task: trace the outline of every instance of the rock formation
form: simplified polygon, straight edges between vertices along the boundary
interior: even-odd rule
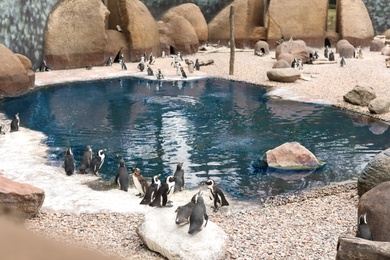
[[[266,39],[266,29],[263,25],[263,12],[264,8],[263,1],[259,0],[250,1],[242,0],[236,0],[231,4],[226,7],[208,23],[209,31],[209,42],[214,43],[220,42],[223,45],[227,45],[230,40],[230,22],[229,18],[230,12],[230,6],[234,6],[235,9],[234,22],[235,46],[241,48],[245,46],[253,47],[256,42],[262,39]]]
[[[277,44],[276,43],[280,38],[288,39],[291,37],[305,41],[310,46],[319,48],[324,46],[324,42],[328,8],[328,0],[314,0],[307,4],[302,4],[301,0],[280,0],[278,1],[271,1],[268,10],[268,28],[267,39],[271,48],[275,48]]]
[[[302,63],[307,63],[310,59],[310,53],[307,47],[305,42],[301,40],[294,40],[290,39],[289,41],[286,41],[280,44],[276,47],[275,54],[275,56],[278,60],[278,56],[282,53],[289,53],[293,55],[297,60],[300,59],[302,60]]]
[[[374,36],[374,31],[372,23],[366,8],[362,0],[338,0],[336,9],[337,11],[337,17],[336,30],[340,35],[341,38],[349,41],[352,45],[357,46],[369,46],[370,43]]]
[[[107,42],[107,37],[105,31],[105,22],[106,18],[110,13],[100,0],[81,0],[77,1],[65,0],[61,0],[52,11],[48,18],[44,44],[45,55],[45,59],[49,68],[54,69],[68,69],[89,66],[100,66],[104,64],[105,58],[105,50]]]
[[[378,185],[384,182],[390,181],[390,148],[389,148],[376,155],[365,167],[359,177],[357,185],[358,191],[358,195],[361,196],[365,193],[373,188]]]
[[[370,51],[376,52],[380,52],[381,50],[384,46],[384,42],[381,40],[377,39],[373,39],[370,44]]]
[[[13,96],[25,93],[31,88],[34,87],[35,78],[35,74],[32,69],[32,65],[30,61],[26,56],[14,53],[3,45],[0,43],[0,56],[4,62],[0,63],[0,96]]]
[[[343,96],[344,101],[345,101],[352,104],[362,106],[367,106],[372,100],[376,98],[376,95],[374,91],[371,87],[357,86],[354,87],[354,88]]]
[[[267,72],[267,78],[271,81],[283,82],[288,83],[294,82],[300,78],[301,74],[302,73],[298,70],[290,67],[291,68],[274,68],[268,71]]]
[[[43,190],[28,184],[24,184],[16,182],[4,177],[0,176],[0,204],[6,207],[15,209],[23,213],[26,218],[30,218],[35,216],[38,212],[44,202],[45,194]]]
[[[336,260],[366,259],[390,259],[390,242],[379,242],[367,240],[350,236],[343,235],[339,237],[337,245],[337,251]]]

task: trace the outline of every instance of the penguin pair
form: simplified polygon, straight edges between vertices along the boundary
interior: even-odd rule
[[[136,195],[141,197],[145,196],[146,192],[148,189],[149,185],[147,181],[142,174],[140,169],[139,168],[135,168],[132,175],[133,182],[135,187],[139,193]]]
[[[161,185],[155,194],[154,200],[149,204],[149,206],[156,207],[163,207],[167,206],[171,207],[172,205],[169,203],[171,203],[170,199],[173,193],[173,189],[175,184],[175,177],[173,176],[168,176],[165,180]]]
[[[20,126],[20,122],[19,113],[16,113],[13,118],[10,125],[10,131],[13,132],[18,131]]]
[[[104,162],[106,149],[102,149],[98,151],[93,159],[92,159],[90,167],[91,167],[91,171],[97,176],[99,176],[99,171],[102,166]]]
[[[152,182],[150,186],[147,189],[143,198],[139,204],[148,205],[154,200],[156,193],[159,189],[161,185],[161,181],[159,180],[160,174],[153,176]]]
[[[66,149],[64,160],[64,165],[65,173],[69,176],[74,174],[75,169],[75,165],[74,156],[72,152],[70,147]]]
[[[183,163],[178,163],[176,167],[176,169],[173,176],[175,177],[175,179],[174,192],[178,192],[183,190],[184,188],[184,171],[182,167],[183,165]]]
[[[212,179],[210,179],[205,182],[205,186],[206,184],[208,188],[210,193],[209,196],[210,200],[213,200],[213,204],[214,212],[217,212],[219,208],[220,208],[223,206],[228,206],[229,204],[225,197],[224,193]]]
[[[208,216],[207,214],[205,205],[201,192],[199,191],[194,197],[193,199],[195,204],[192,211],[190,216],[189,221],[190,224],[188,233],[191,234],[195,234],[202,230],[204,221],[205,223],[204,227],[207,227],[206,226],[208,222]]]
[[[129,187],[129,174],[125,165],[125,163],[123,159],[121,160],[120,161],[119,165],[115,178],[115,183],[117,183],[119,187],[119,189],[124,191],[127,192]]]

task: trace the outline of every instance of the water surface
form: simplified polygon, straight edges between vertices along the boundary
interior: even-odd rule
[[[151,81],[129,78],[102,81],[66,84],[37,90],[21,97],[5,99],[0,102],[0,109],[10,117],[19,112],[22,126],[45,133],[48,137],[47,144],[50,148],[49,164],[61,166],[66,147],[71,146],[78,163],[86,145],[91,145],[94,150],[108,148],[106,161],[101,170],[102,177],[107,180],[113,179],[120,159],[124,159],[128,168],[139,167],[148,178],[160,172],[164,178],[173,173],[177,163],[183,162],[186,176],[186,188],[194,188],[209,178],[213,178],[227,192],[235,198],[248,199],[285,193],[322,186],[355,178],[374,155],[389,147],[390,134],[386,123],[328,106],[278,100],[267,100],[265,88],[249,84],[216,79],[183,82]],[[299,142],[327,164],[320,169],[306,174],[287,174],[254,167],[261,156],[268,150],[287,142]]]

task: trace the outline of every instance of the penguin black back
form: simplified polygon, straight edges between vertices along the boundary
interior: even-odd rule
[[[127,192],[128,191],[129,183],[129,174],[125,165],[125,164],[124,160],[120,160],[120,163],[116,174],[115,181],[117,183],[118,183],[120,189]]]
[[[73,174],[75,169],[75,165],[73,153],[72,154],[71,148],[67,148],[64,159],[64,166],[66,174],[69,176]]]
[[[358,229],[356,237],[358,237],[369,240],[373,240],[372,237],[372,235],[369,227],[367,221],[366,216],[367,218],[367,213],[366,213],[359,216],[359,222]]]
[[[91,164],[91,169],[95,175],[98,175],[98,172],[102,166],[104,162],[106,149],[103,149],[99,150],[94,158],[92,159]]]
[[[19,113],[16,113],[13,118],[10,125],[10,131],[12,132],[17,131],[19,130],[20,122]]]
[[[159,179],[160,174],[156,175],[155,175],[152,180],[152,184],[150,185],[146,191],[145,195],[141,201],[140,204],[148,205],[154,200],[155,196],[161,185],[161,183]]]
[[[175,183],[174,192],[178,192],[183,190],[184,186],[184,171],[182,167],[183,163],[179,163],[178,165],[177,163],[177,167],[174,174],[175,179]]]
[[[228,206],[229,204],[223,192],[213,180],[210,179],[205,182],[206,186],[207,185],[210,192],[210,199],[213,200],[213,204],[214,212],[218,211],[219,208],[223,206]]]
[[[188,233],[191,234],[195,234],[202,230],[204,221],[206,221],[204,228],[205,227],[206,227],[208,220],[208,216],[206,212],[206,209],[203,198],[200,192],[198,192],[195,196],[195,205],[192,212],[190,216],[190,225]]]
[[[87,169],[91,168],[92,154],[93,153],[91,148],[88,144],[85,148],[82,159],[82,161],[81,165],[79,169],[80,173],[86,173]]]
[[[192,197],[191,201],[186,204],[182,206],[180,206],[175,210],[176,214],[177,212],[175,222],[177,225],[184,225],[189,223],[189,219],[195,206],[196,194]]]

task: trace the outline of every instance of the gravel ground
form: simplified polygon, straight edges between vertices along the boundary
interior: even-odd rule
[[[229,237],[226,259],[334,259],[336,254],[336,245],[339,235],[345,233],[354,234],[356,227],[356,210],[358,198],[355,184],[327,186],[322,189],[302,192],[285,196],[277,196],[256,203],[236,202],[237,207],[217,213],[209,211],[210,219],[222,227]],[[299,80],[295,83],[283,84],[269,81],[266,76],[266,71],[270,69],[275,61],[273,51],[269,56],[261,57],[255,56],[252,49],[235,53],[235,70],[233,76],[228,75],[229,63],[229,53],[227,49],[222,49],[217,52],[200,53],[186,57],[193,59],[197,58],[201,61],[215,60],[213,65],[202,66],[201,70],[188,75],[194,77],[207,75],[267,86],[284,98],[308,102],[327,103],[368,115],[368,109],[348,105],[342,100],[342,96],[358,84],[372,87],[378,95],[388,97],[390,90],[387,86],[390,81],[390,70],[385,67],[385,56],[364,50],[364,60],[346,59],[347,65],[341,68],[338,64],[304,65],[303,76],[308,80]],[[26,221],[25,225],[29,230],[63,241],[98,250],[122,259],[161,259],[161,256],[148,250],[136,233],[136,228],[144,216],[137,214],[103,213],[95,214],[76,214],[69,212],[42,211],[36,218]],[[38,86],[54,84],[54,79],[64,81],[70,78],[69,71],[54,71],[46,73],[37,73],[36,80]],[[119,69],[117,65],[105,70],[111,70],[107,77],[130,75],[141,76],[136,69],[136,63],[129,63],[127,72],[110,73]],[[157,59],[155,67],[162,68],[163,73],[174,78],[176,73],[170,66],[171,59]],[[102,74],[101,67],[88,71],[81,69],[71,71],[72,76],[80,74],[85,79],[90,80],[99,78],[96,74],[91,77],[84,76],[93,73]],[[390,121],[390,113],[374,116],[386,121]]]

